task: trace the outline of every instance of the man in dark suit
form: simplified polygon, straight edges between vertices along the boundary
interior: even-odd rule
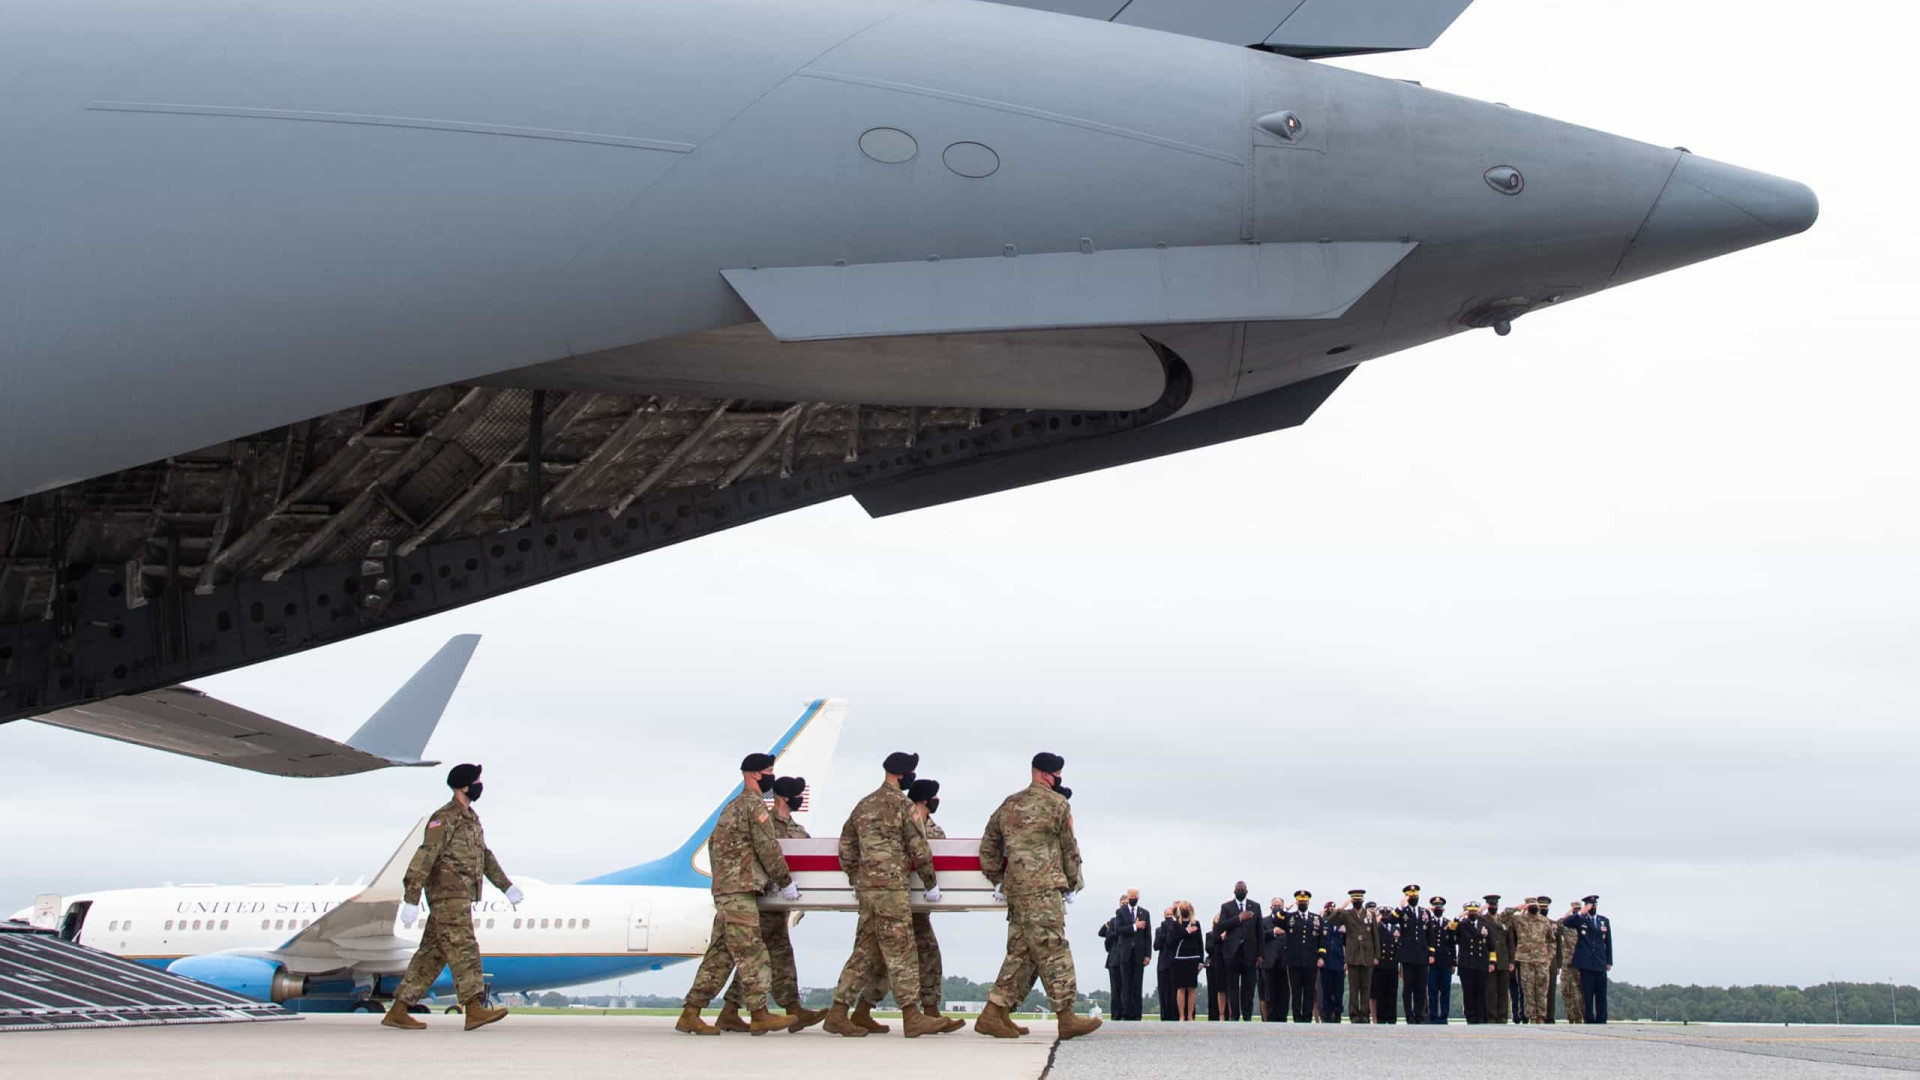
[[[1293,1019],[1294,1023],[1310,1023],[1313,1019],[1319,970],[1325,954],[1324,941],[1326,927],[1321,915],[1310,910],[1311,892],[1300,889],[1294,894],[1296,909],[1285,913],[1284,926],[1284,957],[1290,981]]]
[[[1180,1019],[1179,1008],[1172,988],[1167,984],[1180,925],[1174,917],[1174,907],[1169,907],[1164,911],[1162,922],[1156,929],[1151,946],[1158,955],[1156,966],[1157,983],[1156,996],[1159,1003],[1161,1021],[1176,1021]]]
[[[1147,912],[1140,907],[1138,889],[1132,889],[1123,897],[1112,924],[1115,928],[1114,944],[1108,959],[1117,966],[1118,981],[1113,1002],[1113,1018],[1117,1020],[1141,1020],[1144,972],[1152,960],[1152,935]]]
[[[1285,1022],[1288,1000],[1288,973],[1285,962],[1285,909],[1281,898],[1275,896],[1270,902],[1270,914],[1260,919],[1257,980],[1259,989],[1261,1018],[1267,1022]]]
[[[1109,979],[1109,1011],[1112,1019],[1119,1019],[1124,995],[1124,978],[1122,972],[1122,958],[1119,952],[1121,937],[1120,915],[1118,913],[1102,924],[1098,932],[1103,941],[1105,953],[1105,965]],[[1124,909],[1127,898],[1123,892],[1118,899],[1118,909]]]
[[[1235,1020],[1251,1019],[1253,1010],[1254,980],[1259,954],[1258,940],[1260,913],[1256,903],[1248,899],[1248,889],[1245,881],[1235,883],[1234,899],[1222,904],[1218,934],[1223,947],[1223,964],[1227,978],[1225,987],[1228,991],[1228,1018]]]

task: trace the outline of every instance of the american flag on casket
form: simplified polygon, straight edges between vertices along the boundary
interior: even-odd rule
[[[758,904],[764,910],[858,910],[854,892],[838,858],[838,837],[784,839],[779,841],[793,878],[802,895],[798,902],[785,902],[776,895],[759,897]],[[918,873],[910,874],[910,904],[917,911],[1005,910],[1005,902],[992,899],[993,885],[980,871],[978,839],[947,839],[929,841],[942,898],[936,903],[927,902]]]

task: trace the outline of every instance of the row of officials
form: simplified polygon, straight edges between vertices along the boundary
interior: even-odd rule
[[[1466,1023],[1553,1023],[1563,1003],[1566,1022],[1606,1024],[1608,976],[1613,964],[1610,920],[1598,912],[1598,895],[1589,895],[1554,919],[1549,896],[1528,897],[1522,905],[1501,908],[1498,893],[1468,903],[1450,916],[1444,896],[1421,904],[1419,885],[1407,885],[1398,907],[1380,907],[1360,889],[1350,890],[1347,904],[1314,908],[1311,891],[1296,891],[1291,906],[1276,896],[1263,914],[1242,881],[1208,924],[1203,924],[1190,901],[1175,901],[1154,926],[1135,889],[1122,896],[1115,914],[1099,929],[1106,946],[1113,1019],[1139,1020],[1145,970],[1155,968],[1162,1021],[1193,1021],[1201,999],[1209,1020],[1252,1020],[1255,1015],[1268,1022],[1306,1022],[1396,1023],[1402,1009],[1409,1024],[1449,1023],[1457,973]],[[1202,999],[1198,986],[1204,968],[1208,993]]]

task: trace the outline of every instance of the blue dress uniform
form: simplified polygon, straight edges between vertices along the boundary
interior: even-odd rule
[[[1402,996],[1408,1024],[1425,1024],[1428,1020],[1428,981],[1430,968],[1436,956],[1434,939],[1436,921],[1431,911],[1419,905],[1419,885],[1410,885],[1402,889],[1407,901],[1393,913],[1399,930],[1398,958],[1401,964]]]
[[[1457,922],[1447,919],[1444,913],[1445,898],[1436,896],[1430,902],[1436,919],[1434,959],[1428,973],[1428,1023],[1445,1024],[1450,1020],[1451,997],[1457,941]]]
[[[1303,890],[1295,894],[1297,910],[1283,913],[1284,942],[1283,957],[1288,973],[1293,1023],[1307,1023],[1312,1022],[1318,981],[1316,973],[1324,952],[1325,920],[1317,913],[1306,909],[1312,894]]]
[[[1319,974],[1322,1022],[1338,1024],[1342,1018],[1345,981],[1345,943],[1347,931],[1344,926],[1338,926],[1329,921],[1326,925],[1324,940],[1324,963]]]
[[[1397,961],[1400,939],[1398,927],[1387,916],[1392,912],[1385,912],[1374,925],[1375,936],[1380,961],[1374,969],[1372,1001],[1376,1024],[1397,1024],[1399,966]]]
[[[1613,963],[1613,951],[1609,919],[1593,912],[1565,917],[1561,922],[1563,926],[1576,929],[1580,936],[1574,953],[1574,966],[1579,970],[1585,1021],[1590,1024],[1607,1024],[1607,1002],[1608,972]],[[1597,905],[1598,896],[1588,896],[1582,901],[1590,906]]]

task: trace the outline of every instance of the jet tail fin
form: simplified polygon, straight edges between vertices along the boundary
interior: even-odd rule
[[[466,634],[453,637],[346,741],[346,745],[387,759],[395,764],[416,765],[432,764],[420,759],[480,640],[480,635]]]
[[[847,713],[844,699],[815,699],[768,752],[776,757],[776,771],[782,775],[797,775],[806,779],[808,786],[802,809],[794,819],[805,827],[811,815],[815,794],[827,784],[829,766]],[[711,877],[705,844],[721,812],[743,790],[737,782],[694,832],[668,856],[586,880],[582,884],[689,886],[705,888]]]

